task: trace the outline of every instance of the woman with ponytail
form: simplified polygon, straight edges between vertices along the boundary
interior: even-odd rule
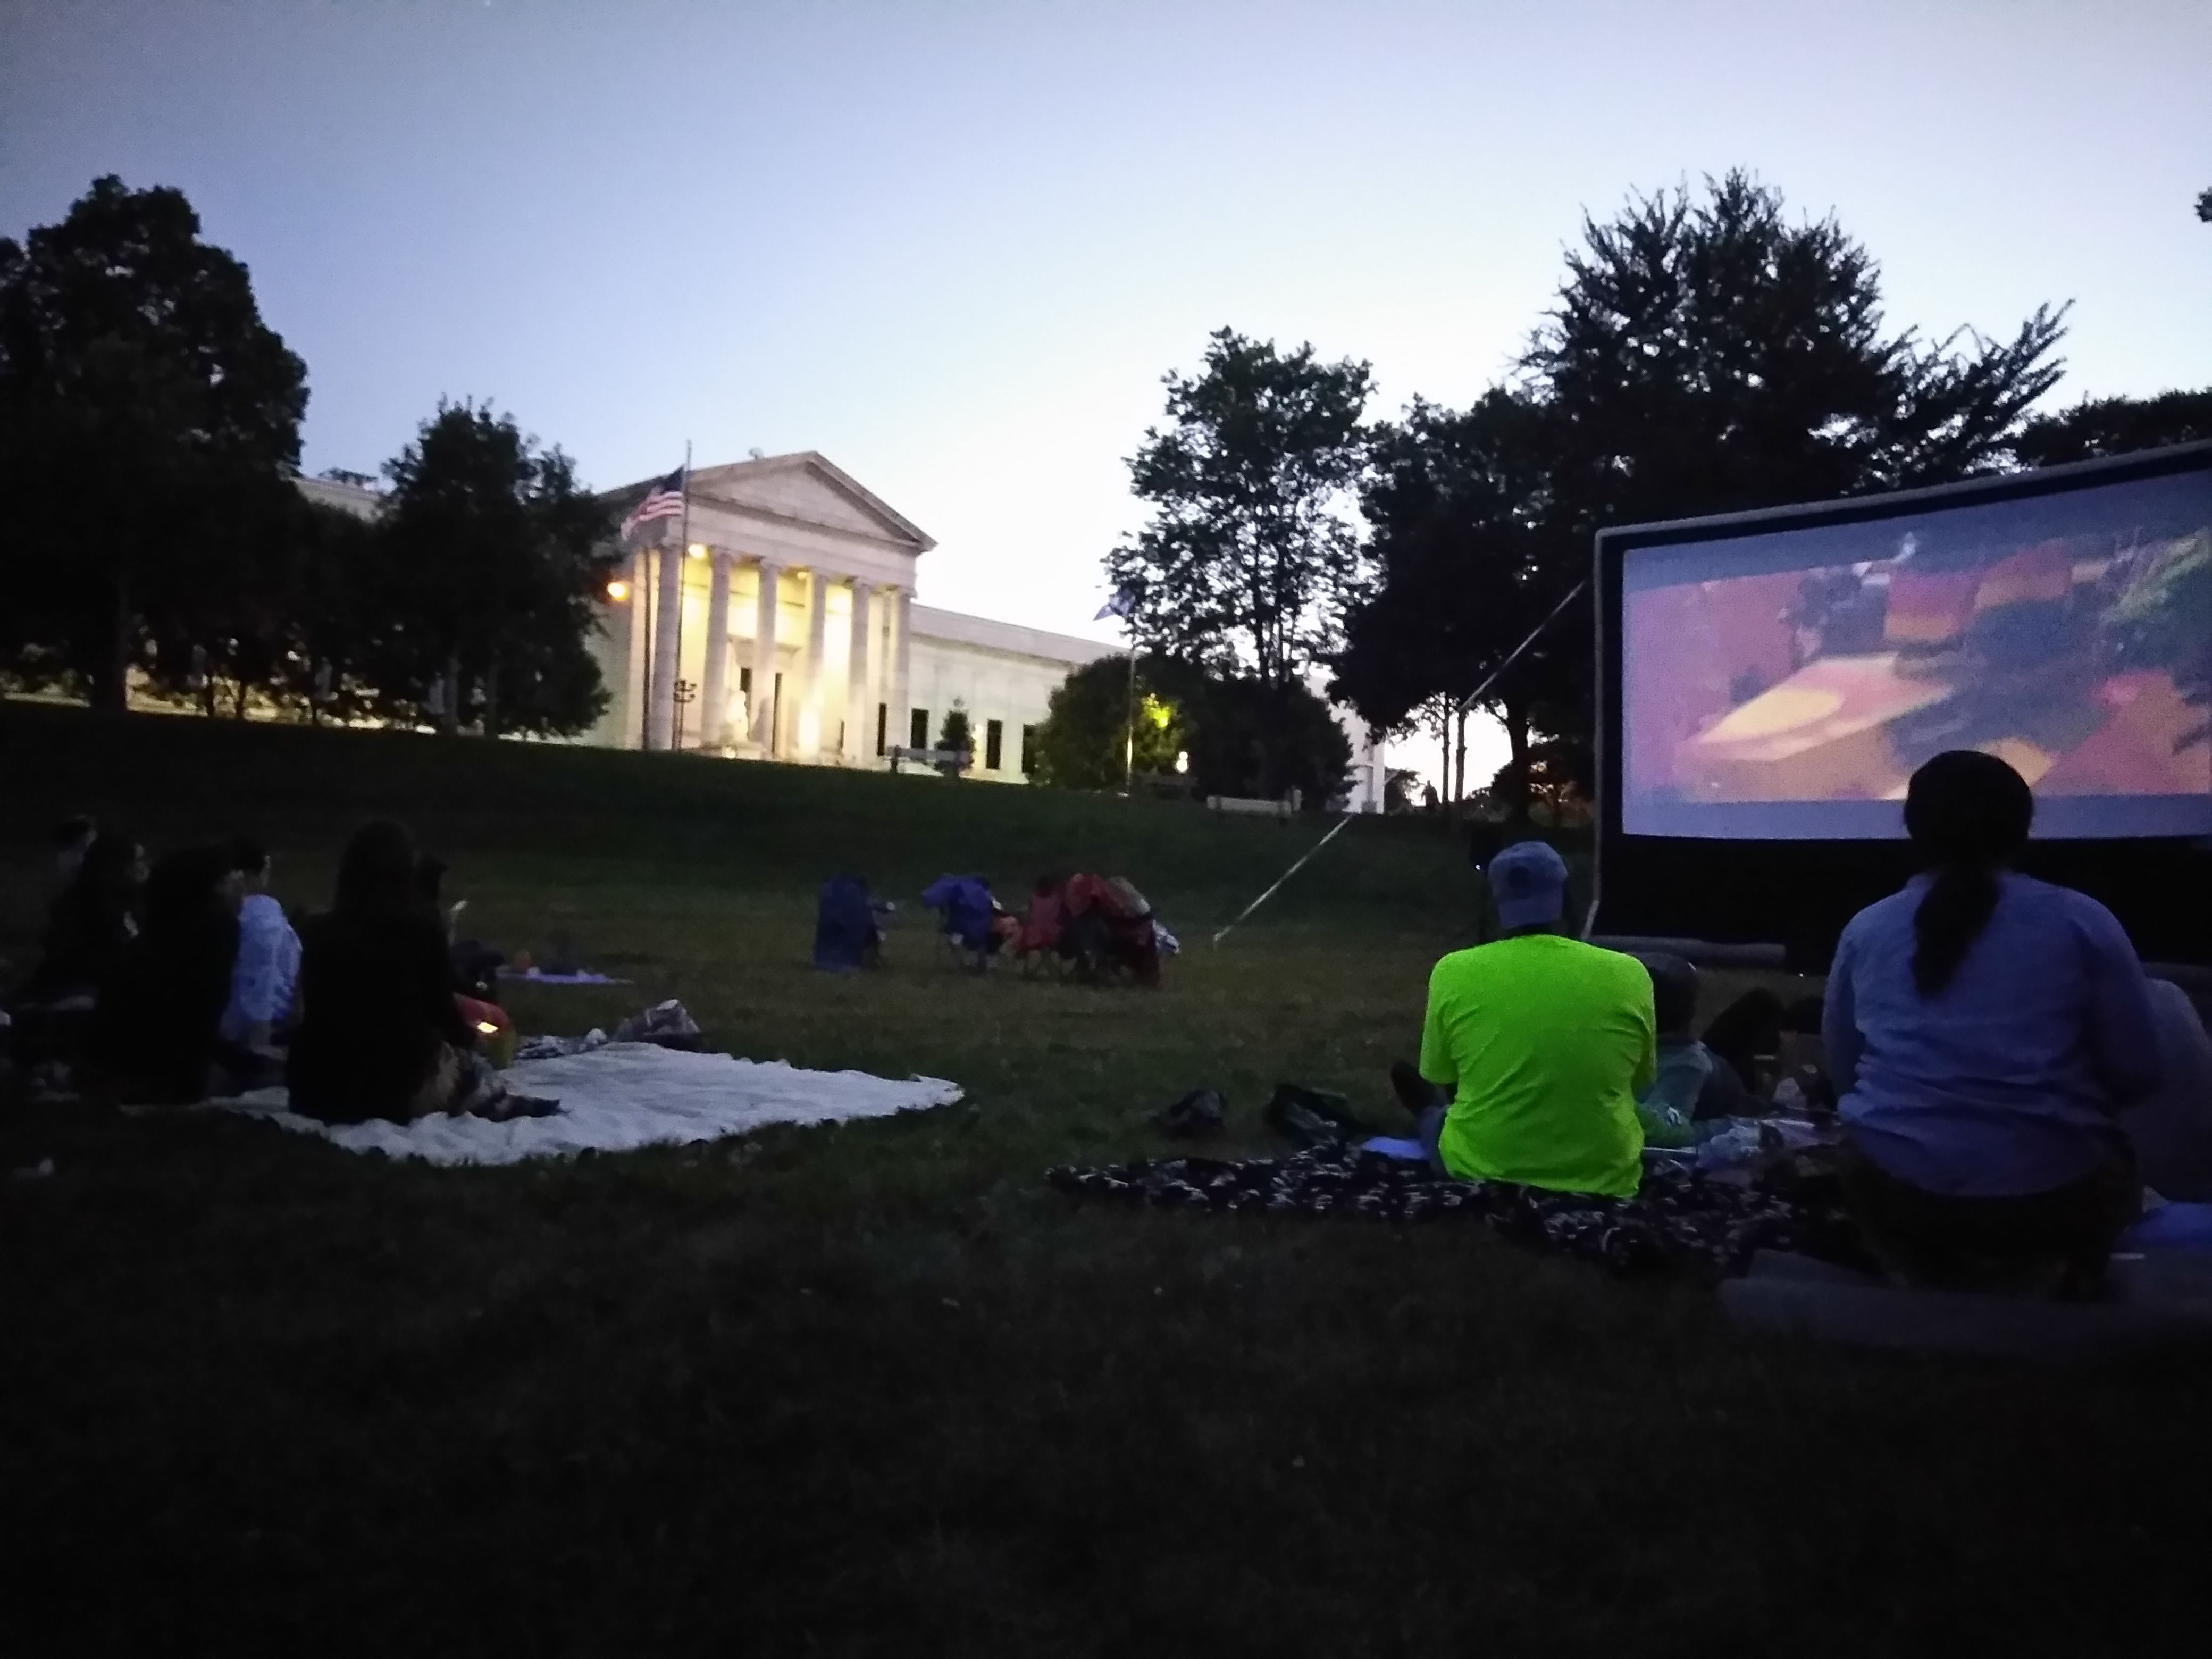
[[[2140,1183],[2114,1113],[2158,1085],[2158,1048],[2145,976],[2124,933],[2111,913],[2087,896],[2027,878],[2008,868],[2027,842],[2034,805],[2028,784],[2004,761],[1975,750],[1938,754],[1911,778],[1904,824],[1928,867],[1899,892],[1860,912],[1843,931],[1827,984],[1823,1035],[1849,1144],[1845,1191],[1869,1248],[1895,1279],[1956,1287],[2080,1296],[2096,1291],[2112,1243],[2140,1208]]]

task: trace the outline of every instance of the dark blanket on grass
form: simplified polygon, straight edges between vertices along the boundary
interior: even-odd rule
[[[1828,1181],[1742,1183],[1709,1179],[1691,1169],[1668,1164],[1646,1168],[1638,1194],[1627,1200],[1559,1193],[1505,1182],[1461,1182],[1438,1176],[1426,1165],[1339,1145],[1313,1148],[1279,1158],[1232,1161],[1180,1158],[1096,1168],[1062,1166],[1047,1171],[1048,1183],[1066,1193],[1164,1207],[1398,1221],[1480,1219],[1512,1238],[1628,1273],[1680,1269],[1717,1274],[1741,1272],[1753,1251],[1765,1247],[1848,1261],[1856,1257],[1852,1230]]]

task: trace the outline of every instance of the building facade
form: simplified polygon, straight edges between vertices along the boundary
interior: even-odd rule
[[[914,602],[916,563],[934,541],[819,454],[810,452],[693,470],[684,518],[654,520],[633,541],[625,576],[611,585],[594,648],[613,700],[586,740],[614,746],[689,750],[801,763],[885,768],[895,749],[933,747],[946,714],[957,705],[969,715],[976,777],[1014,782],[1027,779],[1030,735],[1068,672],[1115,652],[1106,644],[921,606]],[[609,498],[624,505],[643,493],[635,486]]]
[[[611,700],[581,743],[879,769],[891,765],[893,749],[932,749],[955,706],[969,716],[975,778],[1018,783],[1028,780],[1033,734],[1069,672],[1118,652],[1110,645],[915,604],[916,567],[933,540],[817,453],[805,452],[692,470],[684,516],[649,521],[626,544],[626,565],[604,594],[591,647]],[[1381,744],[1347,711],[1339,711],[1354,755],[1348,804],[1358,811],[1381,811],[1387,778]],[[380,502],[374,491],[349,483],[302,477],[297,485],[310,498],[371,518]],[[627,512],[650,487],[641,483],[605,495],[613,512]]]

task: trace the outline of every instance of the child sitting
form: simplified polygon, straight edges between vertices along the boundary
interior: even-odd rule
[[[1749,1111],[1753,1103],[1735,1068],[1692,1034],[1699,980],[1695,966],[1680,957],[1655,952],[1640,957],[1653,981],[1657,1062],[1652,1085],[1638,1097],[1636,1109],[1648,1146],[1670,1147],[1691,1146],[1700,1138],[1696,1124]]]

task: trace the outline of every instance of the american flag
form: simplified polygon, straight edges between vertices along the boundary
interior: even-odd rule
[[[684,511],[686,478],[685,469],[680,468],[653,484],[642,500],[622,522],[622,534],[626,537],[640,525],[656,520],[679,517]]]

